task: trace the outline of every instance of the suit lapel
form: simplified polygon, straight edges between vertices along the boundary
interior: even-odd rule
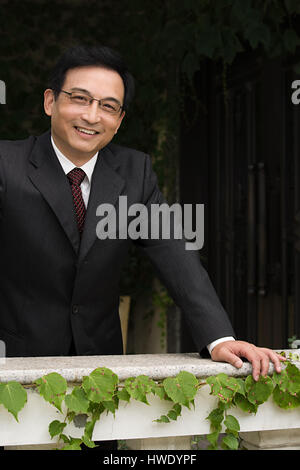
[[[29,178],[42,195],[54,212],[61,226],[65,232],[79,258],[79,262],[84,258],[96,240],[96,227],[99,220],[96,215],[96,211],[98,206],[103,203],[108,203],[114,205],[124,185],[124,181],[115,170],[118,166],[110,149],[106,147],[100,151],[98,157],[94,170],[91,183],[91,188],[82,238],[80,243],[80,239],[75,215],[72,195],[69,182],[56,156],[51,143],[51,135],[49,131],[38,138],[31,154],[28,173]]]
[[[117,199],[120,194],[125,182],[121,176],[115,171],[118,165],[114,160],[114,156],[109,148],[106,147],[100,151],[98,157],[94,170],[91,183],[91,188],[84,226],[79,254],[79,262],[84,258],[97,238],[96,231],[96,226],[99,221],[99,217],[96,216],[97,207],[101,204],[106,203],[113,205],[116,203]]]
[[[51,134],[48,132],[38,137],[30,158],[28,174],[29,178],[42,195],[52,209],[71,243],[76,253],[78,252],[80,244],[80,240],[74,210],[73,199],[68,180],[56,156],[53,148],[51,144]]]

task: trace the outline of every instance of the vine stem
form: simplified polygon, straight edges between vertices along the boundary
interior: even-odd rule
[[[199,382],[197,386],[197,388],[201,387],[202,386],[207,385],[207,382]]]

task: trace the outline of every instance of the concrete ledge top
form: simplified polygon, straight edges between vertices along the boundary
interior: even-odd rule
[[[183,370],[193,373],[196,377],[206,377],[223,373],[232,376],[246,376],[252,374],[252,367],[250,363],[245,362],[240,370],[226,363],[215,362],[210,359],[204,359],[200,357],[198,353],[182,353],[180,354],[147,354],[125,355],[98,356],[50,357],[8,358],[0,359],[0,382],[17,381],[23,384],[29,384],[34,382],[38,378],[51,372],[56,372],[63,376],[69,382],[80,382],[83,376],[88,375],[95,369],[101,367],[107,367],[117,374],[120,380],[124,380],[129,377],[134,377],[144,374],[156,380],[174,376]],[[273,364],[270,363],[269,374],[273,373]],[[290,350],[294,352],[298,350]]]

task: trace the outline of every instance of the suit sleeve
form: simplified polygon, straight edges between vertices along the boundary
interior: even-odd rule
[[[168,290],[170,295],[183,313],[188,325],[195,344],[199,353],[210,343],[222,337],[235,336],[231,323],[217,295],[206,271],[201,264],[199,251],[186,250],[186,240],[174,237],[175,225],[173,220],[169,239],[165,239],[160,235],[158,239],[139,239],[137,243],[151,260],[156,269],[158,276]],[[166,203],[158,187],[156,176],[152,169],[150,157],[146,157],[143,201],[148,210],[148,219],[153,205]]]

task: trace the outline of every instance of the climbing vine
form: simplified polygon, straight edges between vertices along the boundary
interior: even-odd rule
[[[275,373],[271,376],[261,377],[255,382],[251,375],[244,378],[230,377],[223,373],[203,379],[198,379],[191,372],[182,371],[175,377],[169,377],[161,381],[156,381],[145,375],[127,378],[124,382],[120,382],[117,375],[111,370],[105,367],[97,368],[88,375],[83,377],[81,384],[75,386],[69,392],[67,382],[60,374],[53,372],[43,376],[29,386],[36,389],[41,396],[61,413],[61,419],[52,421],[49,425],[49,432],[52,439],[56,439],[58,445],[63,450],[81,450],[82,443],[91,448],[95,447],[92,436],[95,425],[102,413],[110,413],[114,415],[119,406],[120,401],[137,400],[149,406],[148,395],[153,394],[165,401],[169,406],[165,414],[154,420],[159,423],[168,423],[177,419],[181,416],[182,406],[190,409],[196,407],[194,402],[198,389],[206,385],[210,385],[210,394],[218,399],[217,405],[207,417],[210,423],[211,432],[206,436],[209,443],[209,449],[218,449],[219,445],[224,449],[237,450],[239,446],[239,434],[240,426],[238,420],[228,411],[232,408],[236,407],[247,413],[252,414],[257,412],[259,406],[265,402],[271,397],[276,405],[283,409],[292,409],[300,406],[300,371],[290,360],[296,357],[286,357],[285,366],[281,373]],[[0,402],[14,417],[18,422],[18,415],[27,402],[27,388],[15,381],[0,384]],[[81,438],[75,438],[64,433],[67,424],[80,420],[84,428]],[[225,435],[220,442],[220,432]]]

